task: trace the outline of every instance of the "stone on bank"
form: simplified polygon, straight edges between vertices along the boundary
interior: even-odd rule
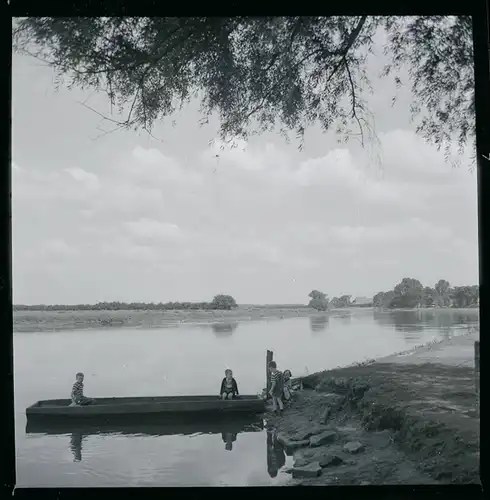
[[[293,439],[286,434],[284,433],[278,433],[277,438],[277,442],[289,450],[293,450],[294,449],[308,446],[310,442],[309,440],[297,440]]]
[[[309,441],[309,446],[312,447],[317,447],[334,442],[336,438],[336,436],[335,432],[330,431],[326,431],[319,434],[312,436]]]
[[[353,454],[358,453],[364,451],[364,445],[361,443],[357,441],[351,441],[344,445],[343,449],[347,452]]]
[[[322,469],[319,462],[315,462],[302,466],[294,466],[291,472],[293,478],[306,478],[317,477],[321,475]]]

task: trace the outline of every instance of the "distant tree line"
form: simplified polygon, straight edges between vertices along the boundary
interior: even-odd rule
[[[13,309],[17,311],[72,311],[95,310],[107,310],[111,311],[120,310],[229,310],[238,307],[234,298],[229,295],[220,294],[215,296],[211,302],[179,302],[155,303],[133,302],[129,303],[116,301],[112,302],[99,302],[95,304],[87,304],[65,305],[61,304],[49,305],[39,304],[41,305],[14,305]]]
[[[372,299],[372,306],[379,308],[412,308],[451,307],[456,308],[479,307],[479,285],[451,287],[449,281],[441,279],[433,287],[423,286],[419,280],[412,278],[404,278],[392,290],[375,294]],[[329,300],[328,295],[318,290],[314,290],[309,294],[310,300],[307,306],[323,312],[329,309],[349,308],[357,304],[351,300],[352,295],[343,295]]]
[[[355,299],[354,301],[351,300],[352,296],[350,295],[343,295],[339,297],[334,297],[331,299],[328,298],[328,295],[318,290],[314,290],[309,294],[310,300],[307,306],[315,309],[319,311],[325,311],[329,309],[334,309],[347,308],[356,306],[364,307],[372,305],[369,303],[365,304],[357,303]]]
[[[412,278],[404,278],[392,290],[385,292],[378,292],[373,298],[373,307],[389,308],[440,307],[450,307],[457,308],[478,307],[479,303],[479,285],[451,287],[450,283],[446,280],[441,279],[433,287],[423,286],[419,280]]]

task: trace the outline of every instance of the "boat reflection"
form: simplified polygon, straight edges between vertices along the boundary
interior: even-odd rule
[[[206,421],[201,422],[183,421],[164,421],[166,422],[148,420],[130,423],[88,422],[84,423],[76,422],[45,423],[41,421],[28,422],[26,428],[26,434],[61,435],[70,435],[70,448],[75,462],[82,462],[83,439],[89,436],[98,435],[158,436],[206,434],[212,434],[221,435],[226,450],[231,451],[234,443],[237,439],[238,434],[242,433],[263,431],[264,425],[262,418],[255,416],[250,417],[224,418],[210,422]]]

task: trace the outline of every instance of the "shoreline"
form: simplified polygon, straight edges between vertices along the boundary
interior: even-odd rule
[[[479,334],[475,331],[446,340],[430,343],[366,363],[361,363],[298,377],[303,383],[304,390],[297,393],[296,399],[280,418],[266,413],[269,431],[275,435],[276,446],[294,457],[294,467],[288,471],[293,477],[291,485],[368,484],[479,484],[479,418],[476,412],[475,374],[473,363],[474,341],[479,339]]]
[[[291,307],[251,306],[228,310],[169,310],[155,311],[129,310],[111,311],[107,310],[59,311],[14,311],[13,316],[14,332],[23,332],[65,330],[81,330],[97,328],[158,328],[173,327],[185,324],[198,326],[222,323],[234,323],[246,321],[274,320],[333,315],[340,313],[348,313],[355,314],[359,311],[372,311],[376,309],[363,307],[353,308],[331,309],[327,311],[320,311],[307,307]],[[475,308],[457,309],[432,309],[407,309],[402,311],[444,311],[444,313],[475,312]],[[379,310],[383,312],[395,312],[399,310]]]
[[[311,308],[270,308],[250,307],[231,310],[188,310],[144,311],[140,310],[100,311],[15,311],[13,320],[14,332],[48,331],[57,330],[81,330],[101,328],[167,328],[182,325],[192,325],[196,326],[205,325],[235,323],[242,321],[276,320],[288,318],[313,316],[319,313]]]

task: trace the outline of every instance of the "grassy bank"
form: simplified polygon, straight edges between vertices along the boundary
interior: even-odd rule
[[[180,310],[160,311],[14,311],[14,332],[68,330],[119,327],[144,328],[170,327],[188,323],[209,323],[252,320],[275,319],[294,317],[303,317],[318,314],[315,310],[305,307],[265,307],[252,306],[248,307],[241,307],[231,310],[194,310],[184,311]]]
[[[479,422],[475,410],[476,397],[473,367],[434,363],[403,363],[375,362],[315,373],[302,378],[304,389],[291,409],[287,410],[283,418],[269,417],[279,433],[280,439],[294,449],[298,440],[330,431],[334,434],[329,444],[318,448],[300,447],[294,451],[295,461],[299,468],[303,465],[314,468],[321,464],[320,475],[300,480],[304,484],[358,484],[362,482],[371,484],[415,482],[424,483],[479,483]],[[352,441],[362,443],[362,451],[354,455],[345,451],[344,445]]]

